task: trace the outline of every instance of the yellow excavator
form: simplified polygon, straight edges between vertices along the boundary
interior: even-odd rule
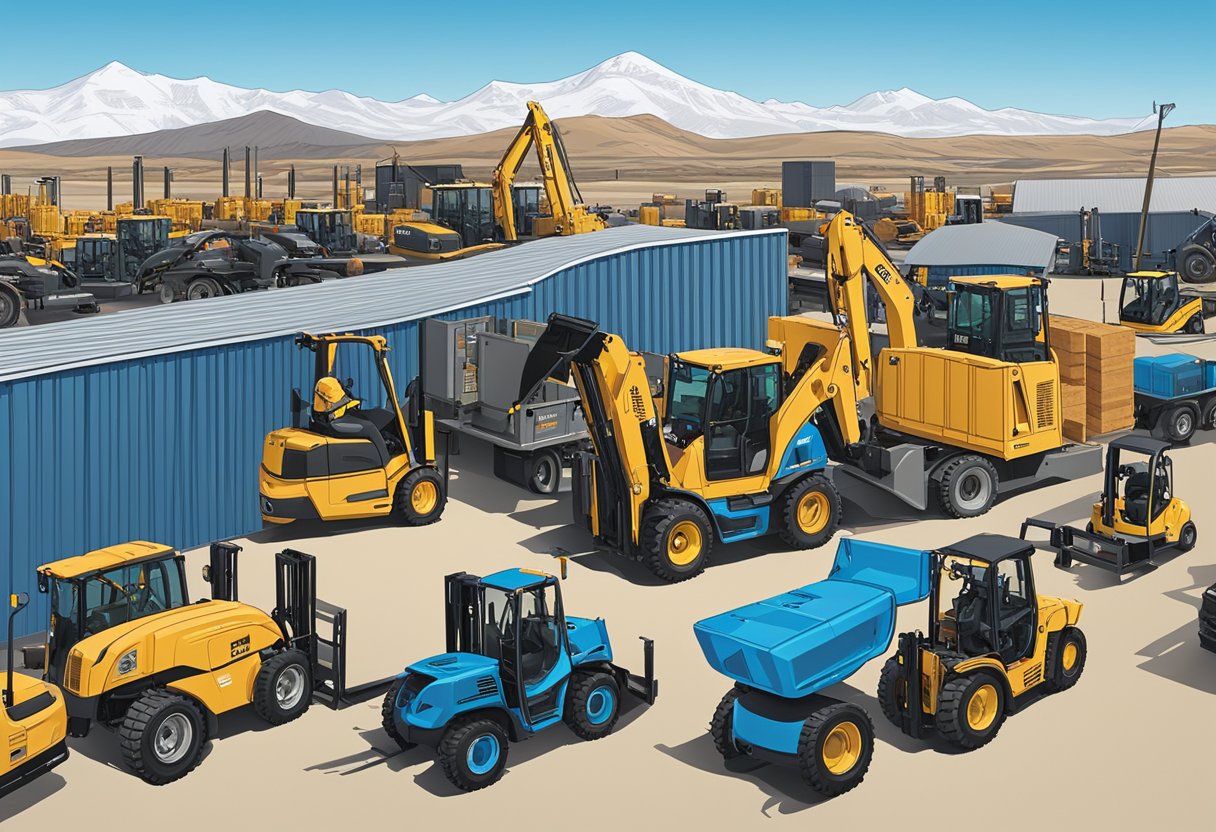
[[[512,190],[516,177],[530,149],[535,149],[543,180],[543,186],[550,213],[533,219],[533,232],[536,237],[565,236],[601,230],[608,226],[603,219],[587,209],[578,190],[560,133],[538,102],[529,100],[527,117],[495,169],[492,178],[493,212],[502,242],[516,242],[519,238],[514,209],[515,205]]]
[[[832,426],[833,411],[822,412],[815,421],[825,429],[825,441],[842,471],[885,489],[916,508],[926,509],[932,493],[943,512],[960,518],[986,513],[1001,492],[1052,480],[1072,479],[1101,471],[1101,446],[1065,443],[1062,432],[1058,366],[1051,348],[1047,280],[1015,275],[953,278],[945,349],[921,346],[916,338],[914,294],[871,231],[845,211],[832,218],[824,232],[828,296],[835,321],[847,332],[852,351],[856,401],[873,400],[873,411],[863,442],[850,442],[851,425]],[[889,345],[873,354],[863,288],[866,280],[884,305]]]

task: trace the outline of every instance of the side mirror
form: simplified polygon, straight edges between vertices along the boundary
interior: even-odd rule
[[[49,591],[49,582],[47,577],[44,573],[40,572],[37,575],[37,583],[38,591],[44,594]]]
[[[202,567],[202,579],[209,584],[211,583],[212,573],[210,564],[207,564]]]

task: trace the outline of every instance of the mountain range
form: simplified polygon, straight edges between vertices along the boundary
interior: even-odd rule
[[[866,131],[918,138],[972,135],[1118,135],[1152,126],[1152,118],[1093,119],[1079,116],[1052,115],[1011,108],[987,110],[958,97],[933,99],[906,88],[868,94],[848,104],[819,107],[800,102],[758,101],[693,81],[640,54],[629,51],[561,80],[528,84],[493,81],[467,96],[448,103],[423,94],[392,103],[337,90],[277,92],[233,86],[202,77],[184,80],[138,71],[116,62],[52,89],[0,92],[0,147],[18,147],[70,140],[133,135],[235,119],[260,111],[280,114],[314,126],[380,140],[419,140],[474,135],[519,125],[527,100],[540,100],[551,117],[653,115],[678,128],[713,139],[830,131]]]

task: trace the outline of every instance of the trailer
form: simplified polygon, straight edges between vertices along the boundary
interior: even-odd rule
[[[439,423],[453,433],[488,442],[494,447],[494,475],[538,494],[556,493],[564,469],[588,440],[577,388],[546,378],[527,391],[520,388],[524,364],[545,324],[483,316],[455,321],[428,319],[423,326],[421,338],[421,386],[428,407],[435,410]]]
[[[1134,393],[1136,426],[1151,431],[1156,438],[1177,443],[1187,443],[1198,429],[1216,430],[1216,362],[1183,353],[1174,353],[1166,355],[1134,358]]]

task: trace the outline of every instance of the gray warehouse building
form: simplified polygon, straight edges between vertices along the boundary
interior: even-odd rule
[[[999,223],[987,222],[980,224],[945,226],[934,231],[915,244],[907,253],[903,264],[908,267],[922,267],[926,270],[927,285],[932,288],[944,288],[952,277],[974,275],[1028,274],[1043,277],[1053,264],[1057,239],[1055,235],[1037,230]]]
[[[768,316],[787,312],[786,231],[711,232],[634,225],[574,237],[539,240],[461,261],[398,270],[310,286],[189,302],[0,332],[0,543],[4,553],[0,591],[30,591],[33,609],[19,620],[22,634],[41,630],[47,615],[46,597],[34,592],[36,565],[123,541],[149,539],[186,549],[260,529],[257,476],[264,437],[270,430],[291,424],[291,391],[311,384],[311,358],[293,344],[299,331],[383,334],[391,346],[390,362],[401,391],[418,371],[419,324],[428,317],[455,319],[483,315],[542,321],[555,311],[597,320],[633,348],[663,353],[712,346],[764,347]],[[369,356],[365,365],[339,368],[361,390],[379,388]]]
[[[1132,269],[1146,180],[1142,178],[1017,180],[1013,185],[1013,213],[1000,217],[1002,222],[1039,230],[1071,242],[1082,240],[1080,211],[1097,208],[1100,216],[1101,238],[1119,247],[1119,268],[1124,271]],[[1176,268],[1172,254],[1193,231],[1205,224],[1216,209],[1216,177],[1173,177],[1155,179],[1146,229],[1144,267]]]

